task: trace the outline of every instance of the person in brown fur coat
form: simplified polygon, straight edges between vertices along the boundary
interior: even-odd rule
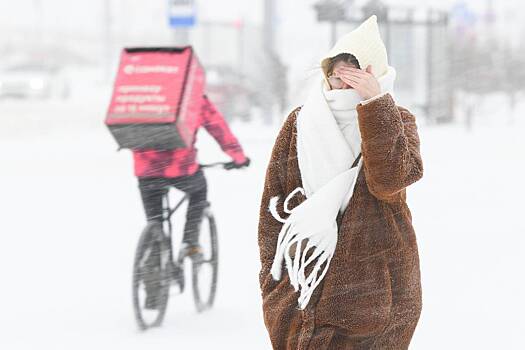
[[[263,302],[264,321],[274,349],[344,349],[348,350],[381,349],[407,349],[420,316],[422,303],[418,250],[410,211],[406,202],[406,187],[420,179],[424,173],[415,117],[406,109],[395,104],[393,89],[395,70],[388,65],[384,46],[379,36],[376,18],[372,16],[359,27],[342,38],[322,61],[323,75],[322,84],[314,87],[305,104],[290,114],[278,134],[267,170],[261,204],[258,237],[261,263],[260,280]]]

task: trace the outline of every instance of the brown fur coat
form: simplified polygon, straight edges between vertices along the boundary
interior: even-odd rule
[[[301,184],[296,147],[296,120],[300,107],[292,112],[282,127],[274,146],[267,171],[261,205],[258,238],[261,259],[260,284],[262,290],[264,319],[274,349],[344,349],[348,350],[365,349],[407,349],[419,318],[422,306],[419,261],[416,239],[411,220],[411,214],[406,202],[405,188],[422,177],[423,167],[419,149],[419,140],[415,118],[408,110],[395,105],[394,100],[388,94],[366,105],[357,105],[358,118],[362,141],[363,166],[358,176],[354,194],[345,212],[338,217],[339,235],[336,250],[327,274],[304,311],[297,308],[297,297],[285,272],[280,281],[274,281],[270,273],[277,242],[277,237],[282,224],[274,219],[268,209],[270,198],[277,196],[283,198]],[[298,194],[290,203],[291,208],[299,205],[305,198]],[[281,217],[286,217],[281,205],[278,210]]]

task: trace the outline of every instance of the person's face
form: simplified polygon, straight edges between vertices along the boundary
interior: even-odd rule
[[[352,68],[358,68],[354,65],[343,61],[339,61],[334,65],[332,73],[328,75],[328,81],[331,89],[352,89],[352,87],[341,80],[338,76],[338,70],[343,67]]]

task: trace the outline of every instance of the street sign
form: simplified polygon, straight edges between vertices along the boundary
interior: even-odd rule
[[[327,21],[331,22],[340,21],[344,21],[346,16],[345,11],[345,6],[341,3],[327,0],[315,3],[314,7],[317,12],[317,21]]]
[[[175,28],[193,27],[196,23],[196,8],[194,0],[168,0],[168,16],[169,26]]]
[[[475,25],[478,19],[476,13],[468,7],[468,6],[465,2],[461,1],[456,4],[451,10],[451,16],[452,20],[457,26],[466,27],[471,27]]]

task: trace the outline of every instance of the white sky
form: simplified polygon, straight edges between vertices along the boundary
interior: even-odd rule
[[[73,24],[77,27],[93,29],[101,24],[97,19],[102,17],[104,0],[83,1],[79,0],[24,0],[10,1],[2,0],[0,4],[0,27],[17,27],[32,26],[36,18],[35,8],[40,4],[43,9],[44,20],[48,26],[63,24]],[[263,0],[256,1],[250,0],[198,0],[200,18],[204,19],[225,20],[243,19],[250,22],[260,22],[262,18]],[[125,15],[137,10],[153,24],[165,23],[166,0],[110,0],[116,16]],[[286,9],[280,15],[285,18],[292,15],[312,11],[311,6],[318,0],[275,0],[280,7]],[[426,5],[438,8],[449,8],[459,0],[383,0],[386,4],[413,6],[422,6]],[[498,9],[521,9],[525,6],[518,0],[512,0],[498,1],[494,0],[494,6]],[[463,0],[474,9],[481,10],[485,7],[486,1],[482,0]],[[359,4],[367,0],[357,0]]]
[[[167,0],[22,0],[11,1],[0,0],[0,48],[7,42],[18,44],[52,41],[80,49],[81,52],[95,52],[99,54],[104,42],[104,3],[108,1],[111,5],[113,21],[112,32],[113,37],[124,37],[126,45],[130,46],[146,43],[164,45],[171,43],[173,34],[168,27],[166,17]],[[277,40],[278,50],[289,67],[291,81],[299,82],[307,76],[310,68],[318,62],[320,52],[328,50],[330,33],[328,25],[317,23],[313,6],[318,0],[275,0],[277,7],[276,29],[279,34]],[[198,8],[198,20],[232,21],[241,19],[249,23],[261,24],[264,0],[197,0]],[[492,0],[500,22],[495,31],[513,33],[513,41],[520,41],[524,32],[523,21],[516,17],[524,13],[525,5],[521,0]],[[427,6],[449,10],[459,0],[382,0],[387,5],[420,7]],[[480,14],[484,12],[488,0],[464,0],[469,6]],[[368,0],[356,0],[359,5]],[[40,6],[41,16],[37,11]],[[118,44],[125,43],[121,39]]]

